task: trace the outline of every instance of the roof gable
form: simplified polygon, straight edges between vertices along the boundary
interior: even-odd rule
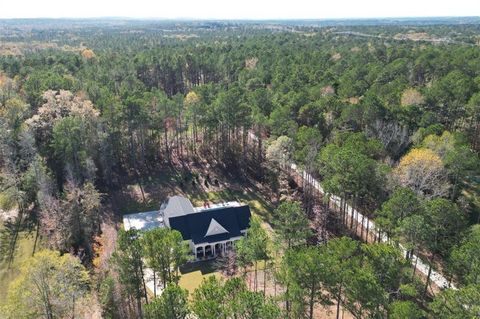
[[[171,196],[165,204],[163,210],[165,216],[167,217],[171,217],[185,215],[189,214],[194,213],[194,208],[190,201],[186,198],[182,196]]]
[[[210,236],[222,234],[227,233],[229,232],[213,218],[212,218],[209,226],[207,232],[206,231],[205,237]]]

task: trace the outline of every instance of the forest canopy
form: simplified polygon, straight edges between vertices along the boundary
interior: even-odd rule
[[[479,234],[480,208],[480,24],[433,24],[319,25],[290,22],[139,22],[84,25],[78,28],[46,20],[34,26],[0,22],[0,267],[10,269],[19,253],[20,234],[34,234],[34,254],[19,268],[18,277],[10,283],[4,308],[10,319],[22,312],[25,318],[66,316],[79,311],[75,298],[85,307],[94,294],[105,317],[186,318],[192,310],[202,318],[231,318],[237,313],[249,313],[248,318],[313,318],[316,306],[347,310],[354,318],[472,318],[478,315],[480,288]],[[254,288],[237,278],[206,280],[190,295],[180,284],[179,268],[190,259],[180,234],[159,230],[144,234],[121,231],[121,213],[115,205],[134,182],[142,204],[128,208],[157,208],[160,198],[150,198],[143,188],[159,176],[165,178],[159,188],[169,188],[170,192],[203,189],[223,184],[209,174],[218,168],[228,180],[236,180],[266,199],[270,215],[252,219],[251,227],[236,249],[236,256],[222,260],[239,274],[254,268]],[[275,269],[274,282],[282,286],[280,302],[257,288],[261,265]],[[297,183],[291,169],[293,163],[322,184],[324,193],[320,202],[311,186]],[[143,283],[144,268],[150,268],[167,290],[152,301]],[[377,235],[357,224],[345,211],[347,205],[359,210],[382,230]],[[459,289],[431,288],[431,269],[438,270]],[[415,278],[417,264],[409,259],[417,253],[430,268],[425,278]],[[405,260],[396,245],[375,242],[384,235],[388,242],[401,243],[408,253]],[[187,170],[208,163],[204,179]],[[331,216],[331,199],[341,197],[337,215]],[[175,171],[175,186],[168,184],[165,171]],[[54,290],[49,301],[35,294],[46,293],[45,286]],[[112,231],[112,245],[103,243]],[[43,278],[42,287],[35,286],[36,278]],[[24,287],[37,296],[21,294]],[[285,184],[295,191],[284,192]]]

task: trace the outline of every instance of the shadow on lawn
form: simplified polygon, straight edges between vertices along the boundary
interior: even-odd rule
[[[180,267],[180,271],[182,275],[193,272],[198,271],[200,271],[202,275],[205,275],[213,273],[217,271],[216,265],[215,264],[215,260],[209,260],[207,261],[198,261],[190,263],[188,263]]]

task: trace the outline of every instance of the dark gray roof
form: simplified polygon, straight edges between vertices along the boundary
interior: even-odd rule
[[[211,243],[226,240],[230,238],[237,237],[242,235],[242,230],[246,230],[249,225],[251,214],[249,206],[245,205],[244,206],[232,207],[226,207],[204,211],[196,213],[171,217],[169,219],[170,228],[177,230],[181,233],[184,240],[192,240],[194,244]],[[205,236],[213,218],[228,232],[211,236]]]

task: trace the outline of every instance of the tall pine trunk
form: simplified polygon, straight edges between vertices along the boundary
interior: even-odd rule
[[[256,259],[255,261],[255,271],[254,269],[255,273],[254,286],[254,291],[257,292],[257,275],[258,263]]]
[[[425,297],[428,291],[428,288],[430,283],[430,279],[432,270],[432,263],[430,260],[429,264],[429,268],[428,272],[425,286],[424,291],[424,295]]]
[[[141,299],[139,296],[137,299],[136,297],[137,305],[137,312],[138,318],[143,319],[143,315]]]
[[[157,272],[153,271],[153,275],[154,287],[154,295],[155,299],[157,297],[156,290],[157,285],[156,282],[156,273]]]
[[[264,298],[266,295],[266,288],[267,272],[267,262],[265,259],[264,266],[264,288],[263,286]]]
[[[143,287],[145,299],[146,300],[146,304],[148,304],[148,297],[146,285],[144,277],[144,274],[143,267],[140,263],[140,271],[141,279]]]
[[[311,289],[310,292],[309,309],[309,318],[312,319],[313,319],[314,306],[315,302],[315,281],[312,281],[312,284],[310,288]]]
[[[340,286],[340,288],[337,296],[337,300],[336,315],[336,319],[339,319],[340,317],[340,313],[341,297],[341,292],[342,290]]]

